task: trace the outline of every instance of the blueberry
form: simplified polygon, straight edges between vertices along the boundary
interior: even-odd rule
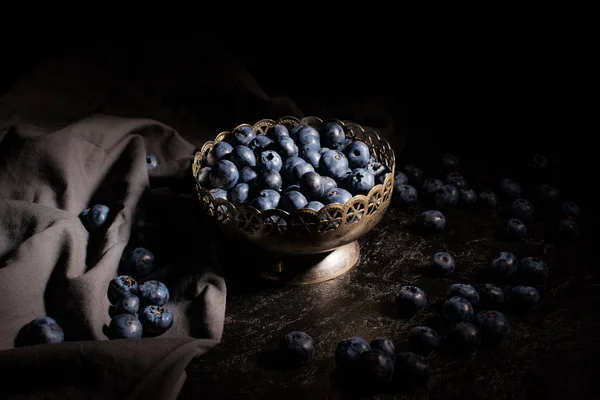
[[[347,184],[350,191],[356,194],[362,194],[366,195],[375,185],[375,176],[365,168],[357,168],[353,170],[348,179],[348,183]]]
[[[135,278],[140,278],[148,275],[154,270],[155,264],[155,258],[152,252],[142,247],[139,247],[132,250],[129,254],[125,261],[125,271],[130,275]]]
[[[344,151],[347,158],[349,167],[353,169],[366,167],[369,162],[370,158],[370,150],[368,146],[364,142],[360,141],[354,141],[346,147]]]
[[[398,307],[401,313],[408,315],[412,315],[423,309],[427,303],[427,298],[425,292],[419,288],[415,286],[404,286],[400,288],[398,293],[397,300]]]
[[[394,181],[394,188],[393,197],[396,203],[401,205],[405,205],[414,204],[418,202],[418,193],[416,189],[412,186],[405,184],[398,185]]]
[[[144,333],[154,336],[162,334],[172,327],[174,320],[173,314],[168,309],[157,306],[151,305],[143,308],[139,314],[139,320],[143,328]]]
[[[396,372],[399,376],[401,380],[412,384],[426,381],[431,375],[432,370],[426,358],[420,355],[410,352],[402,352],[397,355],[396,366]]]
[[[238,170],[240,170],[246,166],[255,167],[257,162],[254,153],[249,147],[245,146],[237,145],[233,150],[227,157],[228,160],[234,163]]]
[[[418,222],[420,227],[426,232],[440,232],[444,230],[445,226],[446,220],[444,216],[440,211],[436,210],[429,210],[420,214],[418,218]]]
[[[261,134],[256,136],[248,145],[249,148],[257,155],[258,155],[264,151],[272,149],[274,146],[273,140],[266,136]]]
[[[455,265],[455,261],[453,256],[447,252],[438,252],[433,255],[430,267],[431,271],[438,275],[446,275],[454,271]]]
[[[308,202],[305,196],[301,192],[295,191],[290,191],[283,194],[281,198],[279,208],[290,213],[295,211],[306,206]]]
[[[111,335],[111,339],[136,339],[142,337],[143,329],[141,323],[135,315],[127,314],[121,314],[112,319],[109,325],[109,330]]]
[[[283,125],[279,124],[277,124],[270,128],[270,129],[268,133],[268,136],[275,142],[284,137],[290,137],[288,129]]]
[[[394,184],[397,185],[402,185],[409,184],[409,180],[407,176],[402,172],[396,172],[394,176]]]
[[[546,264],[542,259],[535,257],[529,257],[521,259],[518,271],[520,282],[527,285],[534,286],[541,285],[546,281],[548,274],[548,268]]]
[[[255,180],[257,176],[257,173],[254,168],[247,166],[246,166],[239,172],[239,176],[238,183],[245,183],[252,184]]]
[[[280,156],[277,152],[271,150],[267,150],[262,152],[258,158],[257,162],[257,166],[259,170],[268,169],[272,169],[278,172],[280,172],[283,166],[283,162]]]
[[[535,288],[530,286],[516,286],[511,288],[508,292],[508,300],[511,305],[518,309],[527,309],[533,307],[538,303],[540,299],[540,295],[539,291]]]
[[[510,211],[510,215],[521,220],[530,221],[533,215],[534,209],[532,204],[529,200],[522,198],[518,198],[511,202],[509,213]]]
[[[319,150],[319,154],[321,155],[330,150],[331,150],[331,149],[327,147],[323,147]]]
[[[453,185],[445,184],[433,194],[433,203],[437,208],[442,209],[449,209],[453,207],[458,203],[459,197],[459,193],[457,188]]]
[[[503,195],[508,198],[513,199],[519,198],[521,195],[521,191],[522,191],[521,187],[517,182],[509,178],[505,178],[500,181],[500,190]]]
[[[452,284],[449,289],[448,293],[448,297],[453,297],[457,296],[465,299],[469,301],[473,307],[477,307],[480,301],[479,294],[473,286],[466,284]]]
[[[444,187],[444,183],[441,180],[437,179],[430,178],[430,179],[425,180],[422,185],[421,190],[423,194],[427,199],[431,199],[436,192]]]
[[[246,183],[239,183],[229,192],[229,196],[232,202],[236,204],[245,204],[249,198],[250,186]]]
[[[294,331],[284,336],[280,342],[279,347],[279,351],[284,361],[293,366],[297,366],[308,363],[315,355],[314,341],[308,334],[298,331]]]
[[[323,143],[327,146],[331,146],[340,143],[345,140],[345,133],[342,127],[338,124],[334,122],[324,122],[321,127],[322,137]]]
[[[283,193],[286,193],[290,191],[300,191],[300,186],[296,184],[294,184],[286,187],[283,191]]]
[[[127,294],[135,292],[138,288],[138,284],[136,280],[132,277],[127,275],[122,275],[115,278],[110,281],[107,293],[108,298],[111,304],[116,304],[121,298]]]
[[[377,349],[382,351],[388,355],[393,362],[396,358],[396,352],[394,344],[390,339],[384,337],[380,337],[375,339],[370,342],[370,349]]]
[[[140,299],[135,295],[130,293],[125,295],[117,304],[116,307],[118,314],[130,314],[135,315],[138,313],[140,305]]]
[[[561,206],[561,217],[564,219],[568,219],[577,220],[580,216],[581,212],[580,209],[575,203],[571,202],[564,202]]]
[[[499,252],[492,260],[491,265],[491,269],[494,276],[501,278],[506,279],[517,271],[518,261],[514,254],[507,252]]]
[[[450,153],[446,153],[442,155],[441,160],[442,166],[443,166],[445,170],[452,171],[457,171],[459,168],[459,162],[458,158],[454,155]]]
[[[408,340],[411,350],[418,354],[426,356],[428,355],[439,346],[440,339],[438,333],[430,327],[422,326],[415,326],[411,331],[408,336]]]
[[[336,203],[338,204],[345,205],[347,201],[349,201],[352,197],[351,193],[346,190],[342,188],[333,188],[325,193],[322,199],[325,205]]]
[[[503,313],[493,310],[486,310],[478,313],[474,319],[475,325],[479,327],[482,337],[484,341],[497,342],[503,340],[510,332],[510,326],[507,319]]]
[[[304,174],[300,181],[300,192],[309,200],[318,200],[323,196],[324,192],[324,187],[322,177],[316,172],[311,171]]]
[[[352,141],[348,139],[345,139],[341,141],[330,146],[332,150],[336,150],[339,151],[344,152],[348,146],[352,143]]]
[[[381,163],[377,161],[373,161],[373,157],[365,168],[374,175],[375,179],[382,175],[386,174],[390,172],[388,168],[384,165]]]
[[[491,191],[484,191],[479,194],[480,205],[481,204],[488,208],[493,209],[497,207],[498,203],[498,199],[495,193]]]
[[[477,200],[477,196],[473,189],[460,189],[459,192],[459,200],[461,203],[468,204],[474,204]]]
[[[310,201],[304,208],[312,209],[312,210],[316,211],[320,211],[324,206],[321,202],[317,201]]]
[[[457,296],[453,296],[444,301],[443,306],[443,317],[445,321],[449,324],[453,324],[459,322],[470,322],[473,318],[474,314],[474,310],[472,304],[466,299],[462,297]]]
[[[423,180],[423,171],[419,168],[413,165],[406,165],[403,171],[411,185],[417,188],[420,188]]]
[[[155,154],[151,153],[148,153],[146,157],[146,165],[148,170],[156,168],[158,165],[158,160]]]
[[[321,176],[323,184],[324,190],[324,194],[328,192],[330,190],[337,187],[337,183],[333,178],[326,176]]]
[[[297,131],[297,137],[296,141],[302,148],[307,149],[311,149],[317,151],[320,149],[320,136],[318,132],[314,128],[310,126],[304,126]]]
[[[282,175],[286,181],[291,179],[291,175],[294,167],[299,164],[305,163],[306,161],[300,157],[296,156],[295,157],[291,157],[286,159],[284,162],[282,169]]]
[[[214,144],[207,157],[207,162],[208,166],[213,166],[220,160],[221,160],[233,151],[233,146],[226,142],[221,141]]]
[[[552,232],[557,240],[567,243],[571,242],[579,236],[579,228],[576,222],[571,220],[559,220],[556,224]]]
[[[461,354],[472,354],[480,344],[481,340],[481,334],[478,328],[474,325],[468,322],[460,322],[451,326],[447,335],[447,339],[454,352]]]
[[[511,218],[506,221],[504,228],[504,232],[507,237],[511,238],[516,239],[524,237],[527,233],[527,228],[525,224],[519,219],[515,218]]]
[[[480,298],[480,302],[483,307],[492,308],[497,308],[502,306],[505,300],[505,295],[502,289],[496,285],[490,284],[483,284],[478,287],[478,291]]]
[[[251,206],[257,209],[258,211],[263,212],[272,209],[276,208],[268,198],[264,197],[257,197],[251,202]]]
[[[337,150],[330,150],[322,154],[319,164],[320,169],[322,174],[330,177],[336,180],[343,179],[346,174],[349,167],[348,159],[346,157],[343,153]]]
[[[552,204],[558,202],[560,199],[560,193],[558,189],[547,184],[543,184],[536,189],[536,194],[537,192],[538,199],[541,203],[548,204]]]
[[[277,208],[279,204],[281,197],[280,193],[278,191],[271,189],[264,189],[259,192],[258,196],[260,197],[264,197],[266,198],[271,202],[272,208]]]
[[[28,324],[26,329],[27,335],[27,339],[33,344],[60,343],[64,341],[64,331],[54,319],[47,316],[42,316],[36,318]]]
[[[87,215],[87,225],[90,230],[94,231],[99,229],[107,222],[110,210],[108,206],[98,204],[91,207]]]
[[[257,136],[255,131],[249,126],[244,126],[236,129],[232,132],[234,139],[235,145],[239,145],[246,146]]]
[[[302,124],[300,124],[293,127],[289,130],[289,136],[295,141],[297,141],[298,137],[298,132],[303,128],[307,126],[308,125]]]
[[[534,170],[542,172],[543,171],[547,170],[548,166],[548,162],[547,158],[541,155],[537,154],[533,156],[531,165]]]
[[[321,155],[318,151],[312,150],[307,150],[307,151],[303,153],[303,159],[310,164],[316,169],[319,167],[319,163],[321,156]]]
[[[365,384],[369,386],[375,386],[384,383],[390,383],[393,377],[395,368],[392,359],[383,351],[376,349],[371,349],[361,353],[358,358],[357,363],[358,371],[358,375]]]
[[[159,281],[155,280],[151,280],[145,282],[139,286],[137,293],[142,305],[145,306],[151,305],[156,306],[162,306],[168,302],[170,296],[169,291],[166,285]]]
[[[305,163],[298,164],[293,168],[291,174],[290,178],[290,182],[297,184],[301,186],[301,182],[303,175],[309,172],[313,172],[315,171],[312,165],[308,163],[304,162]]]
[[[256,188],[260,189],[264,189],[281,190],[283,184],[283,180],[280,174],[276,170],[270,169],[265,169],[260,171],[256,179],[255,184]]]
[[[221,199],[228,200],[228,193],[226,190],[222,189],[212,189],[208,192],[216,199],[219,198]]]
[[[285,159],[298,156],[299,150],[293,139],[286,137],[282,137],[275,143],[275,147],[281,157]]]
[[[237,168],[234,163],[228,160],[218,160],[209,173],[209,177],[212,185],[215,188],[226,189],[230,189],[234,187],[237,183],[239,179],[239,173]]]
[[[197,178],[198,183],[204,188],[205,188],[211,185],[210,184],[209,173],[212,168],[207,166],[202,168],[198,171]]]
[[[356,362],[361,353],[370,350],[370,346],[367,341],[360,337],[353,337],[342,340],[337,346],[335,352],[335,359],[337,366],[347,369],[352,368],[356,366]]]
[[[454,173],[447,174],[445,178],[445,182],[448,184],[454,185],[457,189],[461,190],[462,189],[468,189],[468,183],[464,177],[455,171]]]

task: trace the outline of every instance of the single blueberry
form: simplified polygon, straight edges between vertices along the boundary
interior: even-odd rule
[[[458,296],[453,296],[444,301],[443,306],[443,317],[446,322],[450,325],[459,322],[469,322],[473,319],[474,313],[473,305],[466,299],[462,297]]]
[[[410,331],[408,338],[409,345],[412,351],[419,354],[426,356],[428,355],[439,346],[440,339],[438,333],[433,329],[429,327],[425,326],[416,326]]]
[[[213,166],[220,160],[221,160],[233,151],[233,146],[227,142],[221,141],[214,144],[207,157],[207,162],[208,166]]]
[[[140,299],[134,294],[125,294],[125,296],[117,303],[116,308],[118,314],[130,314],[135,315],[138,313],[140,305]]]
[[[249,198],[250,188],[247,183],[238,183],[235,187],[230,190],[229,195],[231,201],[235,204],[245,204]]]
[[[454,185],[457,189],[461,190],[462,189],[468,189],[468,183],[464,177],[455,171],[454,173],[447,174],[445,178],[445,182],[448,184]]]
[[[457,171],[459,168],[459,161],[457,157],[453,154],[447,152],[447,153],[443,154],[441,158],[441,163],[445,170],[452,171]]]
[[[452,284],[449,289],[447,296],[450,297],[454,297],[456,296],[461,297],[469,301],[473,307],[477,307],[480,301],[479,294],[476,289],[472,286],[467,284]]]
[[[460,189],[459,192],[459,200],[461,203],[468,204],[474,204],[477,200],[477,195],[473,189]]]
[[[418,222],[420,227],[426,232],[440,232],[444,230],[446,222],[444,215],[438,210],[429,210],[420,214],[418,218]]]
[[[422,185],[421,190],[422,194],[426,199],[431,200],[436,192],[444,187],[444,183],[441,180],[437,179],[432,178],[425,180]]]
[[[316,169],[319,167],[319,163],[321,156],[321,155],[318,151],[312,150],[309,149],[303,153],[303,159],[310,164]]]
[[[295,211],[306,206],[308,202],[305,196],[301,192],[295,191],[290,191],[283,194],[281,198],[279,208],[290,213]]]
[[[518,198],[511,202],[509,213],[510,211],[510,215],[516,218],[527,221],[531,220],[534,210],[532,203],[528,200],[523,198]]]
[[[295,139],[298,144],[303,147],[307,146],[307,145],[317,151],[320,149],[320,134],[313,127],[309,126],[304,126],[297,131],[297,139]]]
[[[503,195],[508,198],[513,199],[519,198],[521,195],[521,191],[522,191],[521,187],[517,182],[509,178],[505,178],[500,181],[500,190]]]
[[[351,192],[357,194],[362,194],[366,195],[375,185],[375,176],[369,171],[365,168],[355,168],[349,176],[347,185]]]
[[[501,307],[504,303],[505,299],[505,295],[502,289],[496,285],[490,284],[483,284],[478,287],[478,291],[480,298],[480,302],[483,307],[492,308],[496,308]]]
[[[252,127],[248,126],[243,126],[236,129],[232,132],[234,139],[235,145],[239,145],[246,146],[257,136],[255,132]]]
[[[310,171],[303,175],[300,181],[300,192],[309,200],[318,200],[323,196],[324,192],[324,187],[322,177],[316,172]]]
[[[342,180],[346,175],[349,167],[348,160],[345,155],[341,152],[337,150],[330,150],[322,154],[319,164],[319,167],[323,175],[328,176],[336,180]]]
[[[98,204],[91,207],[87,215],[87,226],[91,231],[95,231],[99,229],[107,222],[110,210],[109,206]]]
[[[326,122],[321,125],[322,139],[325,146],[330,146],[335,145],[345,140],[345,133],[342,127],[338,124],[334,122]]]
[[[264,197],[266,198],[271,202],[272,208],[277,208],[279,204],[281,198],[281,194],[277,191],[272,189],[264,189],[259,192],[258,196],[260,197]]]
[[[293,139],[289,137],[281,137],[275,144],[275,148],[281,157],[285,159],[298,156],[299,150]]]
[[[28,341],[33,344],[60,343],[64,341],[64,332],[60,325],[52,318],[47,316],[42,316],[36,318],[28,324],[26,329]]]
[[[535,288],[530,286],[516,286],[511,288],[508,292],[508,300],[510,304],[514,307],[518,309],[527,309],[533,307],[538,303],[540,299],[540,295],[539,291]]]
[[[222,189],[212,189],[208,192],[213,196],[214,199],[220,198],[221,199],[228,200],[228,193],[226,190]]]
[[[448,274],[454,271],[455,265],[455,261],[453,256],[447,252],[438,252],[433,255],[430,267],[431,271],[437,275],[443,276]]]
[[[413,186],[406,184],[397,185],[394,181],[394,187],[393,198],[396,203],[401,205],[405,205],[414,204],[418,202],[418,192]]]
[[[342,188],[333,188],[325,193],[322,199],[324,204],[326,205],[335,203],[343,205],[352,198],[352,194],[346,190]]]
[[[218,160],[209,173],[209,177],[212,185],[214,188],[227,189],[227,190],[233,188],[237,183],[239,179],[239,172],[235,164],[228,160]]]
[[[402,172],[396,172],[394,176],[394,184],[399,186],[409,184],[409,180],[407,176]]]
[[[491,269],[494,276],[499,278],[506,279],[517,271],[518,261],[515,255],[509,252],[500,252],[491,260]]]
[[[109,328],[111,339],[137,339],[142,337],[143,329],[141,324],[136,315],[128,314],[120,314],[110,321]]]
[[[288,129],[283,125],[279,124],[277,124],[270,128],[270,129],[267,135],[275,142],[276,142],[281,138],[286,137],[290,137]]]
[[[156,155],[152,153],[148,153],[146,157],[146,165],[148,170],[156,168],[158,165],[158,160]]]
[[[316,211],[320,211],[324,206],[321,202],[317,201],[310,201],[304,208],[312,209],[312,210]]]
[[[396,366],[396,372],[399,376],[401,381],[414,384],[414,383],[427,381],[430,376],[431,376],[432,370],[426,358],[420,355],[410,352],[402,352],[397,355]]]
[[[172,327],[174,320],[173,314],[167,309],[162,307],[151,305],[143,308],[139,313],[139,320],[143,328],[145,334],[154,336],[162,334]]]
[[[282,338],[279,344],[279,351],[282,358],[285,362],[293,366],[299,366],[308,362],[315,356],[314,340],[308,334],[299,331],[295,331],[289,333]]]
[[[566,219],[558,221],[553,229],[552,233],[556,239],[565,243],[569,243],[576,239],[579,235],[579,228],[576,222],[572,220]]]
[[[548,276],[548,268],[546,264],[542,259],[535,257],[528,257],[522,259],[519,264],[518,273],[520,281],[524,284],[532,286],[542,285],[546,280]]]
[[[264,189],[281,190],[283,184],[283,180],[279,172],[273,169],[265,169],[260,171],[256,179],[255,183],[256,189]]]
[[[397,302],[399,310],[402,314],[412,315],[423,309],[427,303],[427,298],[425,292],[419,288],[415,286],[402,286],[399,291],[397,298]]]
[[[370,349],[377,349],[382,351],[389,356],[392,361],[395,361],[396,357],[396,352],[395,347],[393,341],[384,337],[380,337],[375,339],[370,342]]]
[[[453,185],[445,184],[438,190],[433,194],[433,203],[437,208],[442,209],[449,209],[453,207],[458,203],[459,199],[459,193],[457,188]]]
[[[561,207],[561,217],[564,219],[569,219],[576,220],[580,217],[581,211],[579,207],[575,203],[571,202],[564,202]]]
[[[121,275],[111,280],[108,287],[107,294],[109,300],[112,305],[116,304],[121,298],[127,294],[135,292],[138,288],[138,284],[136,280],[132,277],[127,275]]]
[[[322,178],[324,190],[324,194],[328,192],[330,190],[337,187],[337,183],[333,178],[326,176],[321,175]]]
[[[274,147],[274,143],[272,139],[265,135],[260,134],[255,137],[248,145],[248,146],[257,156],[264,151],[272,149]]]
[[[155,264],[155,258],[152,252],[142,247],[139,247],[132,250],[129,254],[125,261],[125,271],[130,275],[135,278],[141,278],[150,274],[154,270]]]
[[[484,310],[475,315],[474,321],[475,325],[479,328],[484,341],[493,342],[498,342],[504,339],[510,332],[510,326],[508,321],[504,314],[498,311],[492,310]]]
[[[403,171],[407,178],[408,178],[408,182],[413,186],[417,188],[420,188],[423,181],[423,171],[419,168],[413,165],[406,165]]]
[[[335,352],[335,360],[338,367],[349,369],[356,367],[356,362],[361,353],[370,350],[370,346],[367,341],[360,337],[353,337],[342,340],[337,346]]]
[[[228,160],[234,163],[238,170],[238,171],[247,166],[255,167],[257,162],[256,157],[253,151],[249,147],[245,146],[237,145],[233,150],[227,157]]]
[[[519,219],[515,218],[511,218],[506,221],[504,228],[504,232],[507,237],[511,238],[516,239],[524,237],[527,233],[527,228],[525,224]]]
[[[539,201],[544,204],[552,204],[558,202],[560,199],[560,192],[558,189],[547,184],[543,184],[536,189],[537,196]]]
[[[301,185],[301,182],[303,175],[309,172],[315,172],[314,168],[311,164],[304,162],[305,163],[298,164],[293,168],[290,177],[290,182],[294,183],[295,184]]]
[[[376,386],[385,383],[390,383],[394,375],[395,366],[391,358],[384,352],[378,349],[371,349],[361,353],[357,360],[358,373],[357,376],[360,376],[361,380],[365,385],[372,386]]]
[[[478,328],[470,322],[460,322],[451,326],[447,335],[447,339],[454,352],[461,354],[465,354],[469,355],[474,352],[481,342],[481,334]]]
[[[344,152],[348,160],[348,164],[351,169],[362,168],[366,167],[369,162],[370,158],[370,150],[368,146],[364,142],[360,141],[355,141],[348,145],[344,151]]]
[[[498,199],[495,193],[491,191],[484,191],[479,194],[480,205],[481,204],[488,208],[493,209],[497,207],[498,203]]]
[[[209,175],[210,171],[212,168],[207,166],[202,168],[198,171],[197,178],[198,183],[204,188],[210,186],[210,182]]]
[[[255,180],[257,176],[257,173],[254,168],[247,166],[246,166],[239,172],[239,176],[238,183],[245,183],[252,184]]]
[[[140,299],[141,303],[144,307],[150,305],[158,306],[162,306],[168,302],[170,296],[169,291],[166,285],[159,281],[155,280],[151,280],[145,282],[139,286],[137,292]]]
[[[268,169],[272,169],[278,172],[280,172],[283,166],[283,162],[280,156],[277,152],[271,150],[267,150],[262,152],[258,158],[257,162],[257,166],[259,170]]]
[[[255,197],[251,203],[251,206],[255,208],[259,211],[262,212],[272,209],[276,208],[268,198],[264,197]]]

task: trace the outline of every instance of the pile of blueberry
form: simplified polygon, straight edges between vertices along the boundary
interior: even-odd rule
[[[235,204],[247,204],[261,211],[279,209],[289,212],[304,208],[318,211],[326,205],[334,203],[344,204],[354,195],[366,195],[376,184],[382,184],[390,170],[375,157],[364,142],[347,138],[342,126],[334,122],[322,123],[320,131],[309,125],[297,125],[289,130],[283,125],[273,125],[266,134],[258,134],[249,126],[238,127],[224,140],[216,143],[207,156],[206,165],[198,172],[197,179],[202,188],[209,188],[213,197],[227,200]]]

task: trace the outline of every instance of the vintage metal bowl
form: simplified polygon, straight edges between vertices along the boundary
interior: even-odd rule
[[[343,127],[347,138],[360,140],[367,144],[372,152],[392,173],[388,174],[383,184],[376,185],[367,195],[356,195],[345,204],[328,204],[318,212],[310,209],[301,209],[291,213],[277,209],[261,212],[249,205],[236,205],[226,200],[213,197],[207,188],[202,188],[196,178],[200,169],[206,165],[206,158],[213,146],[230,135],[230,131],[221,132],[213,141],[207,141],[195,155],[192,170],[199,200],[204,213],[229,236],[247,241],[258,251],[269,254],[272,261],[262,272],[267,277],[292,283],[312,283],[331,279],[345,272],[357,263],[359,256],[358,239],[372,229],[381,219],[388,208],[392,197],[395,166],[395,155],[389,143],[375,132],[353,122],[330,119],[324,121],[316,117],[307,117],[300,119],[293,117],[285,117],[278,120],[264,119],[252,125],[242,124],[234,129],[250,125],[257,134],[265,134],[274,124],[281,124],[289,128],[301,124],[311,125],[318,130],[323,122],[334,121]]]

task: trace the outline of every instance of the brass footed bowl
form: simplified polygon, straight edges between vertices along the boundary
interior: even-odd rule
[[[395,155],[387,140],[383,139],[374,131],[366,129],[354,122],[329,119],[324,121],[316,117],[307,117],[300,119],[293,117],[285,117],[278,120],[264,119],[252,125],[242,124],[234,129],[250,125],[257,134],[266,134],[271,127],[279,123],[290,129],[299,124],[309,125],[320,131],[321,123],[333,121],[341,125],[345,132],[346,137],[362,141],[368,145],[372,154],[391,171],[387,176],[384,182],[373,187],[367,195],[355,195],[345,205],[337,204],[328,204],[318,212],[310,209],[301,209],[291,213],[277,209],[262,212],[249,205],[234,204],[226,200],[213,197],[207,188],[202,188],[196,178],[200,169],[206,166],[207,156],[215,144],[230,135],[230,131],[221,132],[213,141],[207,141],[195,155],[192,170],[198,196],[202,210],[211,219],[228,235],[234,238],[244,240],[263,251],[284,257],[328,253],[345,246],[346,252],[353,251],[357,255],[345,261],[347,271],[358,259],[358,245],[354,242],[373,228],[382,218],[389,206],[393,191],[393,182],[395,170]],[[318,280],[325,280],[330,278],[320,274]],[[314,256],[310,263],[315,264]],[[321,260],[325,258],[326,254],[317,260]],[[334,259],[341,259],[338,254]]]

